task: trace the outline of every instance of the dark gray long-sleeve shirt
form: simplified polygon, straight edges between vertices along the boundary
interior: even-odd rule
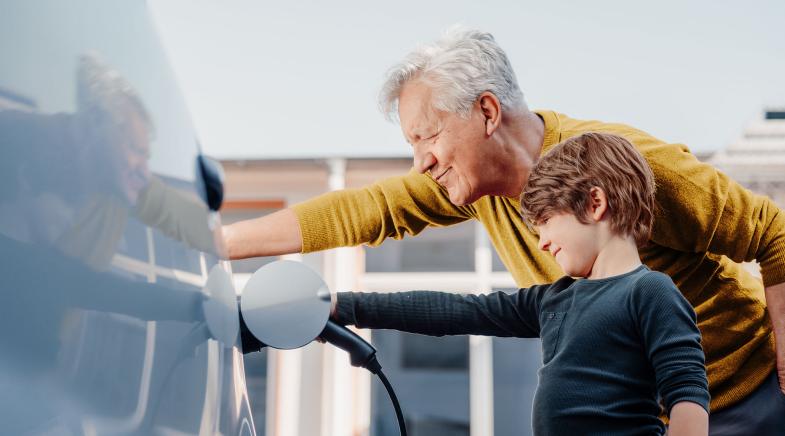
[[[540,337],[542,341],[543,366],[539,372],[539,383],[533,405],[533,426],[536,435],[612,434],[625,435],[664,434],[664,425],[658,417],[661,412],[660,399],[668,414],[673,405],[682,401],[695,402],[708,410],[709,396],[702,349],[694,311],[669,278],[642,265],[629,273],[597,280],[564,278],[550,285],[538,285],[509,294],[501,292],[484,295],[464,295],[427,291],[392,293],[339,293],[335,319],[339,324],[378,329],[391,329],[435,336],[466,334],[512,337]]]

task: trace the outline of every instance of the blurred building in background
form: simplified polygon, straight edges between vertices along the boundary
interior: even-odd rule
[[[456,336],[437,338],[395,332],[359,330],[378,350],[379,360],[397,392],[411,436],[530,434],[531,406],[541,360],[539,340]],[[328,345],[314,343],[296,351],[269,350],[246,357],[246,377],[258,432],[272,436],[316,435],[323,436],[365,435],[390,436],[399,434],[394,412],[383,385],[364,370],[352,368],[345,353]],[[480,224],[473,221],[450,227],[426,230],[416,238],[386,241],[382,246],[345,248],[319,253],[289,257],[302,260],[323,275],[332,290],[391,291],[422,289],[475,293],[515,289],[515,283],[499,259]],[[403,174],[410,170],[411,160],[402,158],[347,158],[225,161],[227,197],[222,213],[225,222],[261,216],[331,190],[347,188],[359,188],[386,177]],[[720,151],[698,155],[699,159],[713,164],[751,190],[772,197],[781,207],[785,207],[785,110],[767,110],[762,120],[752,122],[739,139]],[[239,291],[255,269],[275,259],[265,258],[232,262]]]
[[[706,161],[710,163],[753,192],[772,198],[781,209],[785,209],[785,107],[781,108],[772,108],[765,110],[762,119],[755,120],[748,124],[739,138],[729,144],[726,148],[706,157]],[[759,277],[759,269],[757,263],[748,263],[744,266]]]
[[[766,110],[762,119],[751,122],[739,138],[731,143],[728,147],[713,154],[708,161],[752,191],[768,196],[774,200],[781,208],[785,207],[785,107]]]

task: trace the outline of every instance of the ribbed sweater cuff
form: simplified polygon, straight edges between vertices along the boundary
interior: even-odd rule
[[[671,392],[670,392],[665,400],[668,407],[668,416],[670,416],[672,407],[676,404],[683,401],[687,401],[698,404],[704,408],[709,414],[710,406],[709,408],[710,398],[709,392],[704,388],[693,386],[685,386]]]
[[[304,202],[292,206],[292,209],[295,213],[297,217],[302,239],[302,247],[301,254],[310,253],[329,248],[327,239],[323,236],[328,233],[324,231],[325,223],[331,221],[328,214],[320,215],[319,209],[309,202]]]
[[[774,285],[785,283],[785,237],[782,241],[772,248],[772,255],[763,262],[761,264],[761,274],[764,282],[764,286],[768,287]]]
[[[356,321],[354,310],[354,297],[352,292],[340,292],[336,294],[337,301],[335,314],[332,318],[335,322],[343,326],[350,325],[355,325]]]

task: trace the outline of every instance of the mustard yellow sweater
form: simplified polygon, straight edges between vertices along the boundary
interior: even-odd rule
[[[658,210],[650,243],[640,250],[642,261],[652,269],[668,274],[695,309],[702,334],[711,395],[711,409],[715,411],[733,404],[746,396],[759,386],[775,366],[774,336],[763,298],[763,284],[744,270],[738,262],[756,260],[760,263],[765,286],[785,282],[785,213],[766,197],[753,194],[711,166],[698,161],[684,145],[666,143],[626,125],[576,120],[552,111],[537,111],[545,123],[543,153],[559,142],[588,131],[608,132],[623,136],[636,146],[651,166],[656,180]],[[564,275],[552,256],[537,249],[538,238],[526,227],[519,214],[519,201],[513,198],[486,196],[467,206],[458,207],[451,204],[444,190],[428,176],[412,171],[405,175],[386,179],[362,189],[332,192],[294,206],[301,227],[304,252],[361,244],[378,245],[387,237],[399,239],[407,234],[416,235],[428,226],[445,226],[476,218],[484,225],[500,257],[520,287],[552,282]]]

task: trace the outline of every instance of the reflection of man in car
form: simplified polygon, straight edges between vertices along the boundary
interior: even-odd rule
[[[20,241],[50,245],[99,269],[107,267],[122,236],[129,213],[151,226],[202,251],[216,252],[213,235],[207,224],[207,208],[196,196],[168,186],[160,179],[151,175],[148,166],[149,144],[155,130],[150,116],[138,95],[125,78],[107,66],[94,55],[80,57],[77,75],[77,112],[46,114],[10,110],[0,111],[0,143],[3,156],[0,166],[3,184],[0,199],[4,212],[0,218],[0,232]]]
[[[127,81],[115,71],[108,68],[93,54],[81,58],[77,77],[78,129],[87,148],[96,153],[99,161],[110,162],[112,166],[102,166],[97,168],[101,178],[108,183],[107,187],[112,190],[131,205],[135,205],[141,192],[148,184],[150,177],[147,161],[149,157],[149,143],[154,135],[154,126],[146,109],[137,94]]]
[[[169,375],[217,330],[209,326],[202,307],[210,307],[214,320],[228,311],[205,292],[160,281],[153,283],[137,276],[135,280],[107,270],[126,232],[126,224],[131,216],[201,251],[215,251],[206,206],[192,193],[169,186],[147,166],[155,123],[141,99],[126,79],[92,55],[78,59],[75,111],[46,114],[36,109],[33,102],[0,111],[0,276],[5,280],[0,288],[0,390],[0,434],[62,434],[66,428],[57,425],[76,416],[110,415],[125,408],[105,407],[102,395],[108,392],[121,403],[135,394],[126,382],[103,381],[108,373],[136,368],[129,356],[148,352],[168,356],[164,362],[143,360],[144,366]],[[157,407],[167,389],[166,376],[159,376],[144,394],[148,415],[135,434],[153,434]],[[184,334],[160,335],[146,321],[167,321],[166,333],[183,329]],[[117,370],[110,363],[127,358],[128,364]],[[62,408],[64,398],[72,403]]]

